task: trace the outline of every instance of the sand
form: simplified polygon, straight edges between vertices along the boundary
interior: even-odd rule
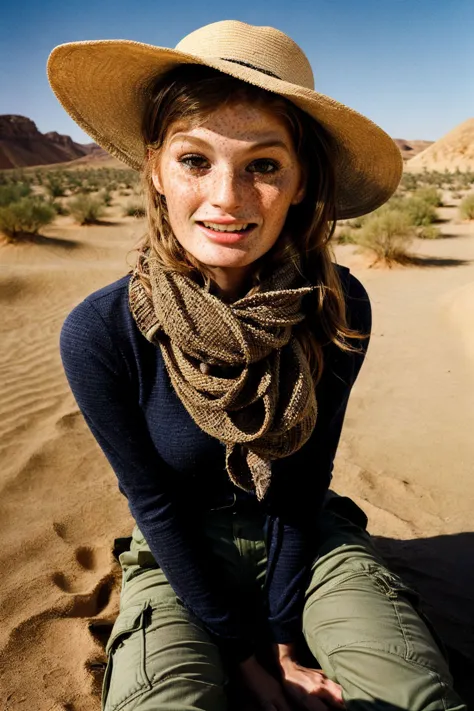
[[[45,240],[38,244],[0,246],[0,298],[2,309],[0,349],[1,392],[0,413],[1,474],[0,479],[0,568],[0,698],[2,711],[99,711],[100,688],[105,661],[104,643],[118,610],[119,568],[112,554],[113,538],[129,535],[133,524],[125,499],[118,492],[115,476],[79,413],[62,369],[58,347],[59,330],[68,312],[88,294],[125,274],[135,258],[127,254],[144,228],[144,222],[121,217],[118,207],[111,207],[107,219],[112,224],[79,228],[66,216],[44,231]],[[453,666],[460,688],[468,689],[474,651],[473,480],[474,382],[474,223],[460,223],[454,206],[441,208],[443,239],[415,243],[420,265],[390,269],[370,268],[370,261],[351,246],[337,246],[337,259],[362,280],[372,299],[374,324],[369,353],[351,397],[335,467],[335,490],[353,497],[369,514],[369,525],[392,564],[421,590],[427,607],[452,652]]]

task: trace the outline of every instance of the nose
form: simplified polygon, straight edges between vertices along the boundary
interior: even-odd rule
[[[229,166],[225,166],[218,170],[214,170],[211,182],[209,196],[209,200],[212,205],[219,208],[224,211],[230,212],[239,208],[244,204],[244,181],[238,171]]]

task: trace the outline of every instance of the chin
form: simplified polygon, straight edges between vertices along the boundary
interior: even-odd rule
[[[209,254],[203,255],[194,255],[197,260],[204,265],[211,268],[219,268],[223,269],[228,268],[240,268],[248,266],[254,262],[260,257],[247,254],[237,253],[228,255],[220,255],[213,257]]]

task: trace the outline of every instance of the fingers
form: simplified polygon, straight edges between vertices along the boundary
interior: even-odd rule
[[[328,705],[340,709],[345,709],[342,693],[342,689],[339,684],[327,678],[322,670],[306,669],[303,672],[312,679],[311,689],[306,686],[306,696],[300,699],[300,703],[302,703],[307,711],[327,711]]]
[[[322,699],[328,701],[333,705],[337,707],[342,709],[344,708],[344,704],[341,687],[336,683],[329,679],[324,678],[320,688],[319,695]]]
[[[344,708],[344,700],[342,697],[342,690],[340,686],[330,679],[325,679],[323,684],[321,696],[326,699],[339,708]]]

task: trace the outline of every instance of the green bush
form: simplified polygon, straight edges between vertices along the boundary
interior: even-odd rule
[[[457,189],[466,189],[470,187],[474,184],[474,172],[470,171],[461,171],[458,169],[453,172],[447,170],[443,171],[428,171],[425,169],[420,173],[413,173],[405,172],[402,177],[401,182],[401,186],[410,192],[422,187],[435,186],[438,188],[453,188],[457,185]]]
[[[65,196],[65,188],[62,182],[56,176],[52,176],[48,178],[45,184],[45,188],[48,195],[53,199]]]
[[[474,218],[474,193],[470,193],[464,197],[459,206],[459,213],[462,219],[473,220]]]
[[[409,191],[415,190],[418,186],[419,180],[417,174],[407,172],[402,175],[401,183],[400,183],[402,187]]]
[[[19,200],[8,205],[0,207],[0,230],[11,241],[19,240],[24,235],[33,235],[37,234],[40,228],[52,222],[57,214],[54,207],[44,201],[29,197],[24,197]]]
[[[7,183],[3,185],[0,185],[0,207],[7,206],[20,200],[21,198],[29,196],[31,193],[31,188],[29,184],[22,183],[18,182],[19,183]]]
[[[112,194],[109,189],[106,188],[100,192],[99,196],[103,201],[106,206],[110,206],[112,202]]]
[[[366,218],[366,216],[359,216],[354,218],[349,219],[346,223],[349,228],[361,228]]]
[[[70,210],[63,204],[59,202],[53,200],[48,203],[55,209],[57,215],[63,216],[67,216],[70,214]]]
[[[419,197],[411,197],[406,199],[404,203],[401,207],[402,211],[407,213],[412,225],[419,226],[428,225],[436,221],[438,218],[435,207],[430,203]]]
[[[68,204],[68,208],[71,214],[80,225],[94,224],[97,223],[104,212],[105,207],[103,201],[86,194],[78,194],[75,198],[71,199]]]
[[[424,239],[436,239],[441,237],[441,233],[438,227],[432,225],[426,225],[419,227],[416,233],[419,238]]]
[[[138,202],[130,201],[124,208],[124,216],[133,216],[139,218],[145,217],[146,213],[145,208],[142,203]]]
[[[434,187],[426,187],[416,190],[413,194],[413,198],[418,198],[426,202],[436,208],[442,206],[442,198],[440,192]]]
[[[402,261],[407,255],[407,248],[414,236],[414,230],[407,213],[394,209],[386,209],[379,212],[377,211],[369,215],[360,229],[353,232],[353,236],[357,244],[373,252],[378,260],[382,260],[389,264],[394,261]]]

